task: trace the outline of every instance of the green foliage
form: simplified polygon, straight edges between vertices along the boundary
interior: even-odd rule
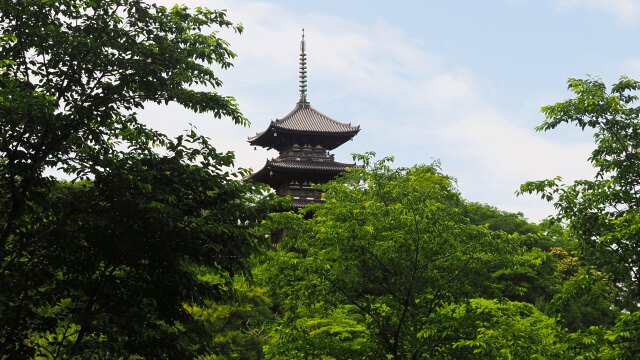
[[[275,203],[258,185],[238,180],[247,173],[232,171],[233,154],[221,152],[193,129],[173,140],[137,121],[136,111],[149,102],[164,104],[171,102],[246,126],[247,122],[233,98],[214,92],[221,84],[216,70],[229,67],[235,55],[217,34],[219,26],[242,32],[242,27],[227,20],[225,12],[179,6],[170,9],[140,0],[83,1],[0,0],[0,269],[0,358],[190,358],[211,359],[308,358],[575,359],[632,359],[638,353],[640,238],[639,182],[640,107],[634,107],[640,83],[624,77],[608,91],[600,79],[569,80],[569,88],[577,97],[542,109],[548,118],[538,130],[550,130],[565,122],[595,130],[596,147],[590,159],[598,171],[595,179],[563,185],[560,178],[524,183],[522,192],[536,192],[557,206],[557,219],[533,226],[520,215],[463,200],[450,179],[434,164],[395,169],[388,158],[375,162],[372,153],[355,156],[365,167],[351,169],[336,181],[323,185],[326,203],[308,207],[305,213],[272,213],[260,232],[253,230]],[[273,250],[254,258],[254,270],[248,261],[275,231],[285,236]],[[60,169],[75,179],[64,181],[43,175],[47,169]]]
[[[564,343],[564,334],[554,320],[546,316],[530,304],[515,302],[499,302],[495,300],[472,299],[466,304],[452,304],[439,309],[435,317],[435,326],[419,333],[419,338],[430,339],[431,343],[441,344],[434,352],[434,357],[445,359],[574,359],[569,356],[568,348]],[[452,343],[450,339],[455,339]]]
[[[611,345],[602,349],[602,359],[635,359],[640,352],[640,342],[637,341],[640,339],[640,310],[633,313],[622,315],[618,320],[614,327],[605,334],[605,338]]]
[[[532,224],[525,220],[522,213],[512,213],[501,211],[494,207],[488,205],[470,202],[467,205],[464,210],[465,215],[473,225],[482,225],[493,231],[503,231],[510,234],[517,233],[522,235],[535,234],[541,231],[538,226]]]
[[[326,203],[307,209],[313,212],[312,219],[305,221],[301,215],[285,214],[272,215],[268,230],[285,227],[288,233],[263,270],[267,283],[272,283],[275,299],[284,314],[276,332],[290,336],[275,343],[274,354],[281,346],[291,351],[292,344],[299,344],[294,350],[305,356],[318,357],[426,357],[433,344],[416,340],[419,333],[430,326],[434,313],[442,306],[486,293],[493,293],[497,289],[489,271],[499,261],[498,256],[515,251],[513,244],[504,232],[492,232],[483,227],[470,224],[463,212],[464,205],[450,178],[444,175],[433,165],[394,169],[388,165],[389,159],[373,162],[368,154],[358,157],[367,167],[353,169],[340,179],[323,187]],[[333,345],[343,335],[352,346],[350,355],[335,354]],[[320,334],[309,324],[322,324]],[[318,322],[322,315],[328,323]],[[336,321],[336,314],[346,318]],[[326,339],[333,336],[333,342]]]
[[[562,288],[554,297],[549,306],[551,312],[557,315],[562,323],[571,331],[584,330],[592,326],[603,325],[612,325],[617,317],[618,312],[613,305],[615,298],[615,289],[611,281],[607,279],[606,275],[588,267],[580,267],[575,274],[562,284]]]
[[[505,297],[513,301],[521,301],[539,305],[549,301],[556,292],[561,280],[555,266],[556,262],[550,253],[543,251],[538,248],[534,248],[530,250],[526,249],[520,249],[515,255],[503,260],[507,263],[505,267],[496,271],[492,274],[501,286],[501,294]]]
[[[494,231],[512,232],[511,238],[517,249],[513,253],[505,254],[494,267],[486,269],[491,271],[499,292],[499,296],[508,300],[532,304],[549,316],[557,317],[565,327],[572,331],[588,329],[592,325],[613,324],[617,313],[611,306],[614,290],[611,282],[602,274],[580,265],[577,256],[570,251],[576,244],[568,232],[560,226],[546,221],[538,225],[529,224],[520,215],[501,211],[493,207],[470,202],[465,209],[467,217],[475,224],[484,226]],[[488,293],[483,295],[490,298],[495,294]]]
[[[639,317],[640,313],[635,312],[628,314],[624,314],[619,317],[615,325],[611,327],[597,326],[593,326],[583,331],[571,334],[567,338],[567,344],[574,355],[575,353],[575,359],[582,360],[592,359],[627,360],[636,359],[640,350],[637,339],[640,337],[639,331],[640,325]]]
[[[267,324],[268,337],[264,352],[267,358],[292,358],[336,359],[347,358],[530,359],[569,359],[599,355],[618,350],[606,339],[618,313],[612,304],[616,289],[606,275],[582,264],[572,249],[575,242],[561,226],[545,222],[539,225],[528,224],[520,215],[501,211],[489,206],[466,202],[461,199],[450,178],[440,173],[435,164],[396,169],[389,167],[389,158],[374,162],[371,153],[357,157],[366,167],[350,170],[339,179],[323,187],[326,202],[306,209],[307,213],[273,213],[263,225],[264,233],[283,232],[285,236],[254,270],[256,282],[271,289],[274,319]]]
[[[266,347],[266,357],[277,359],[300,358],[329,359],[358,358],[365,358],[373,356],[370,336],[365,325],[366,319],[361,316],[357,308],[349,305],[340,305],[332,307],[319,303],[306,307],[291,308],[292,313],[287,315],[269,328],[271,335]]]
[[[67,324],[71,336],[73,328],[79,327],[74,344],[68,350],[72,353],[92,354],[99,350],[103,354],[142,354],[153,357],[174,357],[189,351],[188,338],[183,328],[192,318],[181,304],[192,303],[197,306],[207,299],[209,303],[225,300],[232,274],[247,272],[245,260],[258,246],[257,240],[242,223],[255,223],[266,210],[249,195],[254,194],[253,185],[222,176],[212,169],[189,164],[173,154],[149,159],[139,159],[133,155],[121,158],[108,166],[109,172],[96,176],[95,180],[73,183],[61,183],[51,188],[51,194],[40,204],[38,216],[44,219],[23,230],[25,239],[37,239],[39,246],[23,247],[21,259],[11,258],[4,263],[11,291],[28,297],[31,306],[46,308],[51,301],[71,299],[64,308],[53,313],[41,313],[9,298],[3,318],[10,324],[23,325],[32,336],[48,336],[48,322]],[[62,340],[51,345],[58,348],[65,347]],[[28,309],[34,313],[20,313]],[[36,331],[41,325],[44,331]]]
[[[82,1],[0,0],[0,186],[0,358],[142,358],[189,358],[222,347],[200,345],[215,335],[195,332],[197,310],[233,301],[233,275],[248,274],[247,258],[264,242],[250,231],[268,211],[270,202],[259,186],[238,181],[246,172],[232,172],[233,154],[217,151],[208,139],[191,130],[173,140],[139,123],[135,112],[149,102],[161,104],[174,102],[192,110],[227,118],[239,125],[247,124],[234,99],[214,92],[222,84],[213,67],[228,68],[235,55],[217,34],[217,27],[243,29],[227,20],[225,12],[176,6],[170,9],[138,0]],[[44,175],[45,169],[61,169],[75,179],[67,183]],[[230,336],[232,344],[243,336]]]
[[[263,352],[262,348],[265,336],[264,329],[265,324],[273,316],[270,310],[271,302],[266,289],[252,286],[242,277],[235,277],[233,283],[232,299],[222,304],[212,301],[206,301],[203,305],[188,304],[184,306],[187,310],[196,320],[187,330],[190,335],[198,334],[200,341],[197,345],[198,353],[207,354],[197,358],[202,359],[263,359]]]
[[[618,290],[617,302],[620,307],[633,311],[637,308],[640,295],[640,254],[638,245],[640,217],[638,189],[640,181],[637,170],[640,165],[638,150],[640,146],[640,107],[634,106],[638,99],[637,92],[640,88],[640,82],[623,77],[608,90],[600,79],[569,79],[569,90],[576,94],[575,98],[542,108],[547,118],[537,129],[546,131],[553,129],[563,123],[572,123],[583,129],[589,128],[595,131],[594,138],[596,146],[591,155],[590,161],[597,171],[595,180],[579,180],[569,185],[563,185],[560,178],[524,183],[521,188],[522,192],[537,193],[549,201],[553,201],[558,211],[557,220],[565,221],[577,240],[578,250],[582,259],[599,270],[611,275]]]
[[[640,107],[636,106],[640,82],[624,76],[608,90],[600,79],[569,79],[568,84],[575,97],[543,108],[546,119],[537,129],[541,131],[551,130],[563,123],[571,123],[583,129],[592,129],[594,133],[595,147],[589,160],[597,171],[593,180],[578,180],[571,184],[563,184],[560,178],[527,182],[520,187],[522,192],[539,194],[558,209],[558,214],[552,221],[567,225],[570,235],[575,238],[577,255],[586,266],[580,266],[563,285],[562,290],[552,301],[551,306],[570,329],[581,330],[568,337],[578,359],[635,359],[640,351],[637,345],[640,341],[638,330],[638,307],[640,296],[640,248],[638,244],[640,224],[640,177],[637,170],[640,165],[638,150],[640,146]],[[615,308],[625,310],[620,314]]]

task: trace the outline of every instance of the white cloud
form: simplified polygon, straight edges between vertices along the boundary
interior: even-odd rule
[[[516,198],[508,195],[513,194],[520,184],[526,181],[550,178],[561,175],[567,180],[593,177],[593,171],[587,164],[586,159],[592,148],[592,144],[588,142],[569,144],[551,141],[542,135],[516,125],[496,109],[484,108],[464,115],[460,120],[441,129],[440,136],[452,147],[451,151],[459,157],[468,159],[467,162],[473,167],[461,181],[461,188],[469,187],[469,191],[478,192],[478,200],[491,203],[503,209],[515,211],[523,211],[532,218],[539,219],[549,214],[550,207],[530,197]],[[487,196],[480,195],[484,192]]]
[[[585,8],[594,11],[605,13],[615,17],[618,22],[624,25],[631,25],[640,18],[640,2],[637,0],[552,0],[560,11],[564,11],[579,8]]]
[[[338,120],[362,124],[363,132],[345,148],[361,151],[374,150],[383,155],[395,155],[403,164],[425,162],[434,157],[443,159],[445,169],[454,168],[452,175],[458,178],[462,193],[471,200],[485,202],[513,211],[522,211],[532,219],[540,219],[553,211],[548,204],[529,198],[516,198],[513,194],[522,181],[559,175],[569,179],[589,176],[591,171],[585,160],[589,150],[589,144],[566,144],[554,142],[528,128],[522,128],[501,109],[491,107],[483,100],[484,88],[468,70],[444,66],[444,61],[428,51],[428,44],[421,44],[392,24],[354,24],[338,17],[310,13],[306,14],[293,13],[275,5],[257,2],[229,1],[215,4],[220,8],[228,8],[231,20],[243,22],[247,29],[241,37],[226,33],[238,55],[235,68],[221,75],[226,83],[223,92],[237,97],[243,111],[253,122],[251,129],[240,128],[227,122],[213,121],[202,115],[193,115],[176,107],[151,109],[143,115],[148,121],[172,133],[179,131],[187,121],[194,122],[202,132],[212,137],[220,149],[235,150],[239,166],[258,168],[262,166],[266,158],[276,155],[262,150],[254,151],[246,142],[247,137],[265,128],[270,120],[286,114],[294,105],[297,98],[297,67],[300,30],[304,25],[307,33],[311,103],[330,117],[337,113],[348,114],[346,110],[328,108],[322,104],[338,102],[347,98],[352,118]],[[207,1],[187,1],[188,5],[207,5]],[[348,160],[347,154],[339,154],[339,160]]]
[[[636,79],[640,79],[640,57],[636,58],[628,59],[624,65],[623,66],[622,73],[627,75],[632,78]]]

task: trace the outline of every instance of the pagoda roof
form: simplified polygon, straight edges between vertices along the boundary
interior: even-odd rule
[[[312,203],[322,203],[325,201],[321,199],[319,200],[314,199],[298,198],[292,198],[291,200],[291,204],[296,208],[303,208],[308,205]]]
[[[264,183],[271,184],[278,181],[277,177],[288,176],[294,177],[299,174],[310,180],[320,182],[327,181],[350,168],[356,167],[358,165],[331,161],[303,160],[289,160],[276,159],[272,160],[268,160],[262,169],[251,175],[247,178]]]
[[[278,141],[282,142],[282,140],[276,139],[280,134],[287,135],[285,134],[315,136],[322,135],[341,139],[338,141],[334,140],[330,141],[329,149],[332,149],[347,141],[357,134],[360,130],[360,126],[355,126],[337,121],[323,114],[315,109],[305,102],[299,102],[293,110],[283,118],[272,121],[267,129],[248,139],[249,143],[252,145],[274,148],[278,148]]]

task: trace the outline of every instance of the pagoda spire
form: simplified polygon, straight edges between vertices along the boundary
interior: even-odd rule
[[[290,196],[294,206],[300,208],[312,203],[323,203],[321,188],[314,187],[314,184],[323,184],[334,179],[349,169],[358,166],[353,164],[337,162],[330,151],[350,140],[360,131],[360,127],[334,120],[311,107],[307,99],[307,72],[305,35],[303,28],[300,49],[299,87],[300,97],[293,110],[284,117],[270,122],[267,129],[248,139],[251,145],[277,150],[279,154],[277,158],[268,160],[262,169],[250,175],[247,179],[267,184],[280,196]]]
[[[300,97],[299,104],[303,107],[307,107],[310,105],[307,101],[307,76],[306,55],[305,51],[306,47],[304,35],[304,27],[302,30],[302,39],[300,45],[300,51],[301,49],[300,58],[300,67],[299,74],[300,82],[299,86],[300,90]]]

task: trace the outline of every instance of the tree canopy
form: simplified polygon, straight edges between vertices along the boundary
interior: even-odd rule
[[[268,201],[258,185],[239,181],[245,173],[232,172],[233,154],[218,151],[209,140],[192,129],[173,140],[138,121],[136,111],[149,103],[177,103],[191,110],[247,125],[234,99],[215,92],[221,84],[217,71],[229,67],[235,55],[218,33],[221,26],[240,32],[243,28],[229,21],[224,11],[176,6],[170,9],[138,0],[65,1],[1,0],[0,13],[0,235],[0,357],[97,358],[185,358],[217,351],[193,331],[185,330],[198,319],[192,308],[207,303],[230,302],[232,275],[248,273],[247,258],[261,242],[250,230],[266,214]],[[46,175],[51,168],[63,171],[73,180],[67,181]]]
[[[233,170],[234,154],[216,149],[211,140],[190,127],[174,139],[138,121],[137,113],[148,104],[175,104],[241,125],[248,125],[234,98],[219,93],[219,72],[231,66],[235,54],[217,32],[224,27],[241,33],[243,27],[228,20],[226,11],[178,6],[168,8],[140,0],[0,0],[0,325],[0,358],[211,359],[311,358],[318,359],[369,358],[408,359],[634,359],[640,351],[640,244],[640,185],[638,81],[623,77],[608,90],[600,79],[569,79],[569,88],[576,97],[543,108],[546,119],[537,130],[551,130],[566,122],[594,130],[595,148],[590,158],[597,176],[565,185],[560,178],[527,182],[519,191],[539,194],[556,205],[558,215],[535,225],[520,215],[462,199],[454,179],[442,172],[438,163],[397,168],[389,157],[377,161],[373,152],[354,156],[359,165],[321,187],[325,201],[296,212],[257,183],[242,180],[248,173]],[[278,243],[268,244],[274,233],[280,234]]]
[[[615,287],[610,307],[616,307],[626,312],[619,317],[615,326],[605,331],[595,326],[589,330],[593,333],[600,332],[609,344],[591,352],[605,358],[632,358],[638,354],[638,313],[640,301],[640,249],[639,245],[640,183],[638,147],[640,143],[640,107],[636,106],[640,82],[624,76],[608,90],[602,80],[594,78],[582,79],[569,79],[568,88],[576,97],[541,108],[547,119],[536,129],[540,131],[552,130],[564,123],[572,124],[582,129],[592,129],[594,133],[595,147],[589,159],[596,171],[595,179],[578,180],[570,184],[563,184],[561,178],[528,182],[522,185],[521,192],[539,193],[544,199],[553,202],[558,212],[553,220],[566,225],[576,242],[576,250],[582,262],[593,269],[576,282],[587,282],[569,292],[574,293],[583,289],[593,275],[607,278]]]
[[[573,303],[562,305],[575,313],[574,318],[557,318],[561,305],[554,305],[565,293],[564,289],[581,268],[567,259],[573,259],[567,249],[547,246],[554,241],[552,233],[528,223],[517,214],[506,213],[489,206],[464,201],[454,186],[453,180],[440,172],[436,164],[393,169],[388,158],[377,162],[368,154],[357,157],[365,167],[352,169],[338,180],[323,186],[326,203],[307,208],[313,217],[290,213],[272,214],[265,224],[266,231],[285,230],[284,238],[254,270],[259,285],[271,289],[276,316],[267,325],[271,335],[266,350],[267,357],[336,358],[440,358],[444,359],[509,358],[573,358],[572,348],[563,344],[568,336],[562,325],[585,328],[593,322],[610,320],[612,316],[601,303],[587,304],[586,299],[606,298],[608,282],[593,278],[593,284],[600,284],[600,290],[575,295],[573,299],[582,302],[582,309]]]

